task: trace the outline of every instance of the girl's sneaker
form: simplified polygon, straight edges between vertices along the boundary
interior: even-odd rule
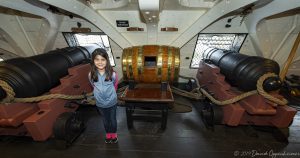
[[[106,133],[105,143],[107,144],[111,143],[111,138],[112,140],[111,133]]]
[[[112,139],[110,138],[105,138],[105,143],[107,144],[111,143]]]
[[[114,144],[118,142],[118,138],[116,137],[114,138],[112,138],[110,143],[113,143]]]

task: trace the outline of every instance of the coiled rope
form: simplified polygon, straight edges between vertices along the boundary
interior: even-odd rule
[[[226,105],[234,103],[239,101],[245,98],[258,93],[259,94],[263,96],[265,98],[279,105],[285,105],[289,102],[287,100],[283,98],[281,99],[275,97],[267,93],[263,88],[263,83],[267,78],[271,77],[275,77],[278,76],[274,73],[267,73],[262,76],[259,79],[256,84],[257,90],[246,92],[228,100],[220,101],[216,99],[205,90],[206,89],[200,88],[196,88],[197,90],[194,89],[192,92],[187,92],[179,89],[175,87],[172,87],[172,90],[177,94],[194,99],[204,98],[199,93],[199,89],[200,90],[202,94],[203,94],[214,103],[218,105]],[[193,91],[197,91],[198,93],[193,93]],[[180,77],[184,78],[188,78],[186,77],[184,77],[180,76]],[[187,94],[182,94],[185,92]],[[198,83],[198,82],[199,81],[195,82]]]

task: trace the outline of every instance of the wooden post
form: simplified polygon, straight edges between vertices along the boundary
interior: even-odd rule
[[[283,81],[284,80],[290,66],[290,65],[292,62],[297,51],[298,45],[299,47],[300,39],[300,32],[298,32],[298,35],[295,41],[291,51],[289,55],[287,60],[286,61],[282,70],[280,73],[280,79]]]

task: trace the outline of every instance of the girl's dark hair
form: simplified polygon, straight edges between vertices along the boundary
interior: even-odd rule
[[[112,79],[113,69],[110,63],[110,61],[107,53],[106,50],[102,49],[103,48],[99,48],[93,51],[95,52],[92,53],[91,66],[91,79],[95,82],[96,82],[98,81],[98,77],[97,73],[98,71],[96,66],[95,65],[94,61],[97,55],[99,55],[106,59],[107,63],[106,62],[105,72],[106,76],[105,81],[111,81]]]

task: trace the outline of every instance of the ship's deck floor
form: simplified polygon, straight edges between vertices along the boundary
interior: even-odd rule
[[[58,157],[63,158],[106,158],[121,157],[132,158],[141,157],[146,158],[151,157],[160,158],[164,157],[177,158],[206,157],[204,158],[217,157],[223,158],[242,157],[262,157],[261,155],[268,154],[266,157],[271,157],[269,154],[286,154],[281,157],[300,157],[300,111],[295,117],[293,123],[289,128],[289,136],[285,137],[277,130],[273,128],[263,128],[257,129],[250,126],[244,126],[232,127],[221,125],[216,125],[214,131],[206,129],[201,120],[198,110],[199,105],[193,107],[193,111],[189,113],[175,113],[169,112],[167,128],[165,131],[160,131],[160,122],[134,122],[134,129],[129,131],[127,127],[125,111],[125,107],[118,107],[117,111],[119,144],[104,144],[104,129],[102,125],[102,116],[98,114],[95,107],[89,106],[79,108],[87,122],[87,128],[68,149],[62,150],[56,149],[54,141],[52,138],[44,142],[36,142],[28,137],[0,136],[0,158],[14,158],[18,157],[23,158],[33,157],[54,158]]]

